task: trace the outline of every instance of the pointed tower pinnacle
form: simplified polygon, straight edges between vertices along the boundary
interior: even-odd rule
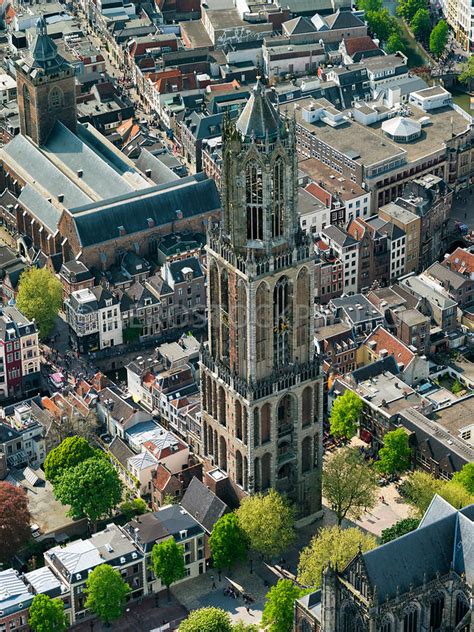
[[[267,135],[270,141],[275,140],[279,133],[281,125],[281,120],[278,111],[270,101],[266,94],[264,85],[261,82],[260,77],[257,77],[257,81],[253,89],[249,99],[238,119],[236,123],[236,128],[245,138],[252,138],[257,141],[264,141]]]

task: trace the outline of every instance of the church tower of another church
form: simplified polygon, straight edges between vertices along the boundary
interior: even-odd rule
[[[300,230],[297,212],[297,162],[294,121],[282,119],[266,95],[263,85],[258,81],[236,124],[227,120],[224,127],[223,184],[224,222],[209,229],[207,249],[208,269],[209,346],[201,353],[202,397],[202,435],[205,455],[210,463],[226,472],[238,495],[275,488],[295,502],[301,516],[314,514],[321,509],[322,383],[319,358],[315,354],[313,338],[313,305],[314,265],[310,240]]]
[[[37,25],[37,32],[27,57],[17,62],[17,88],[20,119],[20,129],[22,134],[29,137],[37,146],[45,143],[56,121],[60,121],[72,131],[76,131],[76,103],[74,69],[57,51],[57,46],[47,34],[47,27],[44,18],[39,18]]]

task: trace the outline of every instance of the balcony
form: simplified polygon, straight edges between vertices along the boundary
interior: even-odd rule
[[[292,363],[285,367],[277,368],[267,377],[257,381],[243,379],[222,362],[213,358],[206,347],[202,346],[200,356],[201,363],[234,390],[247,400],[258,400],[272,395],[310,380],[318,379],[321,375],[321,363],[319,355],[315,355],[308,363]]]

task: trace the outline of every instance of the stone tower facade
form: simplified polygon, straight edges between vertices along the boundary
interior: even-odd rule
[[[17,87],[21,134],[30,137],[38,146],[45,143],[56,121],[60,121],[74,132],[76,128],[76,103],[74,69],[65,59],[58,54],[56,45],[48,35],[44,18],[39,18],[37,26],[37,34],[27,57],[17,62]]]
[[[258,82],[236,124],[226,120],[224,131],[223,184],[224,222],[209,229],[207,249],[208,267],[209,346],[201,353],[203,422],[202,427],[204,452],[210,463],[226,472],[238,495],[275,488],[295,502],[301,516],[311,515],[321,510],[322,422],[322,383],[319,358],[315,354],[313,340],[313,291],[314,267],[311,244],[301,232],[297,215],[297,163],[294,121],[284,122],[266,96],[263,86]]]

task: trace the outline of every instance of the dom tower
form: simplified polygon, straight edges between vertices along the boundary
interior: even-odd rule
[[[208,268],[209,345],[201,354],[204,452],[211,463],[227,473],[239,496],[274,487],[297,503],[301,516],[313,514],[321,509],[321,482],[322,384],[319,360],[315,355],[313,340],[313,282],[314,268],[311,245],[300,231],[297,213],[297,163],[294,121],[283,121],[265,94],[264,88],[258,81],[237,123],[226,122],[224,133],[223,186],[224,224],[210,229],[207,248]]]

